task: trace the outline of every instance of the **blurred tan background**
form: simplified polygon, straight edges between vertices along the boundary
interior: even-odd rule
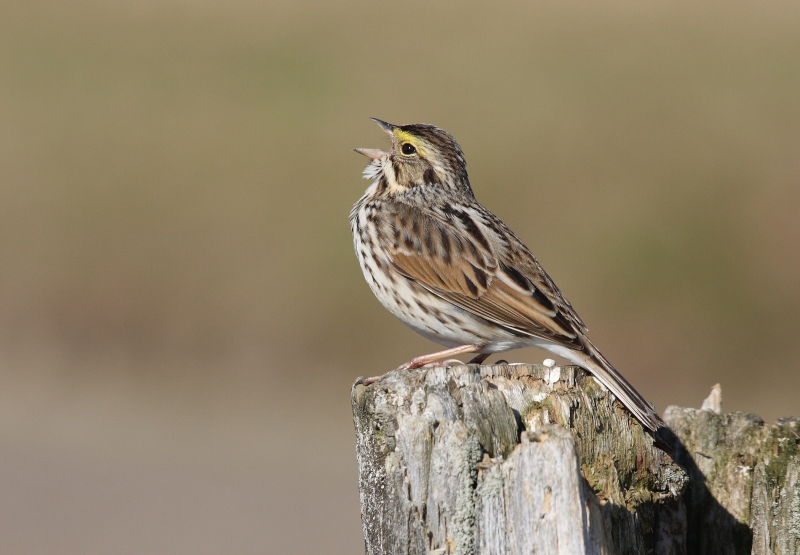
[[[396,123],[431,122],[453,133],[464,149],[477,198],[515,228],[577,308],[603,352],[662,411],[669,403],[698,407],[713,383],[722,382],[725,409],[754,412],[769,420],[800,412],[800,6],[797,2],[591,2],[553,1],[496,3],[204,0],[81,1],[63,2],[4,0],[0,5],[0,552],[20,554],[349,554],[362,552],[349,392],[354,377],[382,372],[435,347],[395,321],[371,296],[353,254],[346,215],[368,184],[359,177],[366,160],[350,149],[387,146],[371,115]],[[540,362],[546,355],[533,349],[503,356],[513,361]]]

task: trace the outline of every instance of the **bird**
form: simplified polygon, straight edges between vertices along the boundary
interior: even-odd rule
[[[476,200],[467,173],[464,153],[451,134],[431,124],[396,125],[371,117],[391,138],[391,150],[360,148],[354,150],[370,159],[362,176],[372,182],[352,208],[349,218],[356,254],[366,282],[382,305],[411,329],[448,349],[417,357],[398,367],[398,371],[419,368],[461,354],[475,354],[469,363],[481,363],[492,354],[524,347],[540,347],[585,369],[614,394],[643,426],[654,432],[666,425],[651,404],[615,369],[588,338],[587,327],[530,250],[506,224]],[[364,379],[365,386],[376,381],[377,377]]]

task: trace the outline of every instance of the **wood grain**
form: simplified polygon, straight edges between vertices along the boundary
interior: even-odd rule
[[[549,368],[536,365],[463,366],[391,372],[370,386],[353,384],[352,401],[357,444],[362,517],[367,554],[626,554],[800,554],[800,419],[786,419],[770,426],[754,416],[669,407],[664,415],[670,427],[660,438],[673,447],[675,459],[653,445],[653,440],[608,391],[582,370],[573,366]]]

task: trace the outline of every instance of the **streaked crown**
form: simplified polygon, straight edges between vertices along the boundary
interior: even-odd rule
[[[392,141],[392,149],[382,159],[384,177],[388,180],[389,190],[401,191],[421,186],[430,187],[444,187],[472,195],[466,168],[466,162],[461,148],[450,134],[434,125],[424,124],[393,125],[373,118],[390,136]]]

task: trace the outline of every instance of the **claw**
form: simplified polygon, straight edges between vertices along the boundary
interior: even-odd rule
[[[359,385],[368,386],[382,378],[384,376],[373,376],[371,377],[361,377],[361,378],[357,380],[355,385]]]

